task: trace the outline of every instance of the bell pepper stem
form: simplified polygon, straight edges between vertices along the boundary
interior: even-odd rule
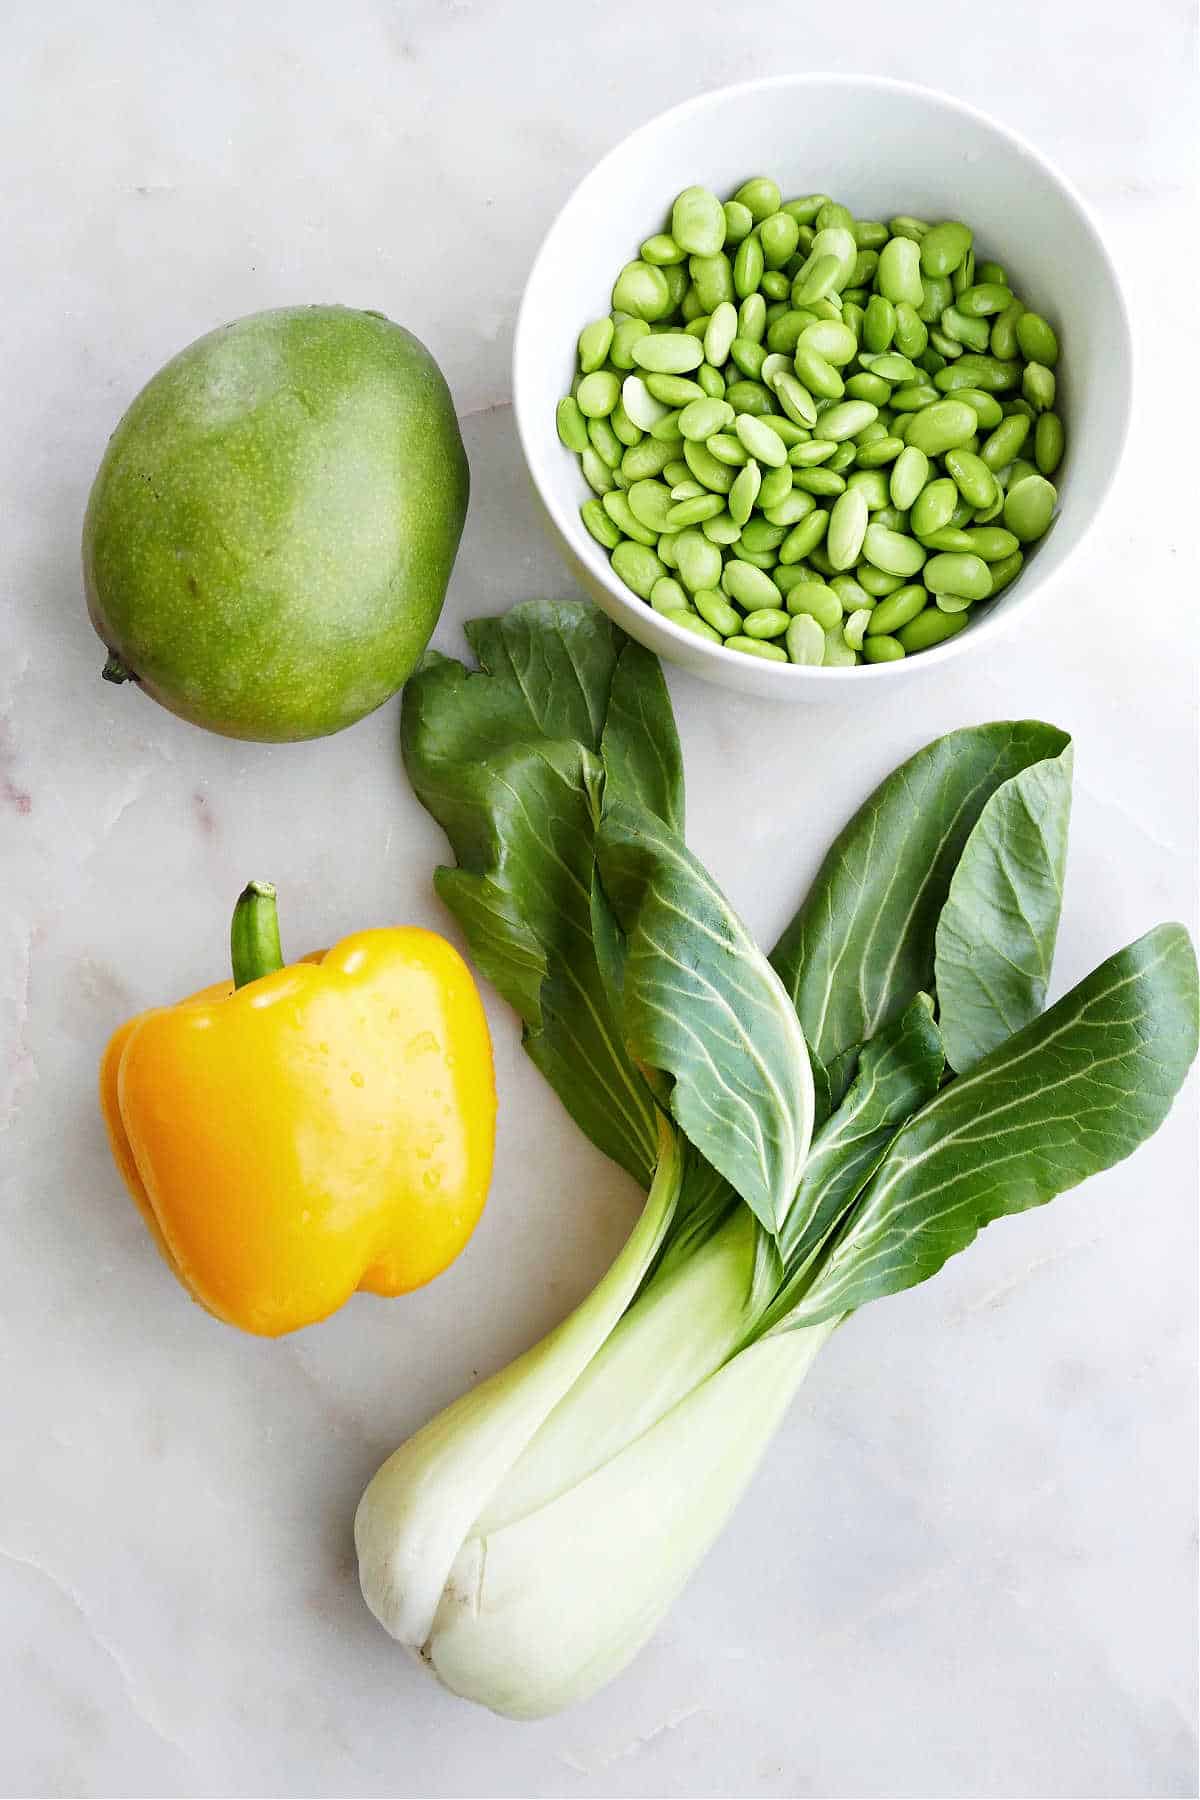
[[[240,895],[233,913],[231,929],[231,960],[235,988],[240,988],[282,967],[283,963],[276,904],[276,888],[269,882],[251,881]]]

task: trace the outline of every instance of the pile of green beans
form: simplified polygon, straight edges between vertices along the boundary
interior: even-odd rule
[[[648,238],[615,280],[610,313],[585,326],[578,338],[578,375],[556,411],[559,437],[579,458],[593,496],[580,507],[583,522],[627,587],[676,625],[741,654],[826,668],[895,661],[944,641],[968,625],[971,607],[994,598],[1018,576],[1027,549],[1047,532],[1055,513],[1065,431],[1055,407],[1058,340],[1049,322],[1020,301],[1003,265],[976,259],[972,230],[958,221],[861,220],[823,194],[784,201],[774,180],[755,176],[724,203],[701,186],[680,193],[664,230]]]

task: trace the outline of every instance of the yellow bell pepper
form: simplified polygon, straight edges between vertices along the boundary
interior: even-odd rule
[[[100,1077],[101,1104],[115,1161],[166,1262],[193,1297],[218,1318],[253,1333],[275,1336],[325,1318],[358,1289],[393,1296],[427,1283],[457,1257],[481,1215],[491,1174],[496,1104],[490,1038],[478,991],[461,956],[439,935],[414,927],[362,931],[291,966],[282,966],[273,892],[268,884],[252,883],[237,903],[232,934],[234,979],[207,988],[178,1004],[145,1012],[117,1029],[104,1054]]]

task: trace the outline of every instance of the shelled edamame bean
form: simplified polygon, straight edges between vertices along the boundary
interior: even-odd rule
[[[613,283],[610,313],[584,324],[577,341],[578,373],[556,412],[559,438],[579,459],[589,489],[580,517],[624,584],[663,616],[732,652],[827,668],[898,660],[946,640],[968,624],[970,612],[1008,588],[1054,520],[1065,439],[1057,398],[1060,350],[1055,327],[1021,300],[1002,260],[978,260],[972,229],[958,220],[861,220],[822,193],[786,200],[773,180],[758,175],[725,201],[699,185],[686,189]]]

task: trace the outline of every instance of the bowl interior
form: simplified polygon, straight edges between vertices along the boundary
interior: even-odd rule
[[[712,677],[761,690],[774,679],[885,678],[943,658],[982,638],[1061,566],[1090,523],[1108,487],[1126,431],[1130,392],[1129,332],[1116,275],[1092,223],[1071,190],[1030,148],[977,113],[943,96],[903,84],[858,77],[793,76],[718,90],[660,116],[616,146],[579,185],[553,224],[532,270],[521,309],[514,353],[514,404],[518,429],[536,488],[577,574],[624,627],[651,647]],[[845,203],[860,217],[885,219],[898,213],[965,219],[975,230],[977,254],[1003,262],[1023,299],[1052,319],[1062,338],[1058,405],[1068,432],[1060,517],[1015,585],[971,629],[909,663],[824,672],[755,661],[752,681],[738,681],[727,665],[747,663],[670,625],[624,588],[578,518],[587,491],[576,460],[558,443],[553,412],[573,376],[576,335],[583,324],[609,310],[611,282],[645,237],[665,226],[674,194],[692,182],[707,185],[724,198],[748,175],[772,174],[787,196],[820,190]]]

